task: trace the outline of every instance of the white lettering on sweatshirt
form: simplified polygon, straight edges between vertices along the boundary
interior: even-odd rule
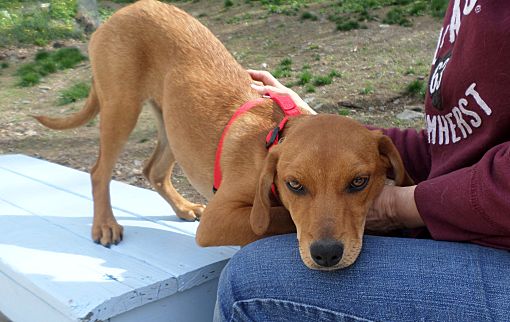
[[[482,124],[482,120],[480,112],[490,117],[492,110],[483,99],[480,94],[476,89],[476,83],[472,83],[465,91],[465,97],[459,98],[458,105],[452,108],[451,112],[444,115],[427,115],[426,118],[428,138],[428,143],[443,145],[453,144],[469,137],[473,132],[473,128],[479,128]]]

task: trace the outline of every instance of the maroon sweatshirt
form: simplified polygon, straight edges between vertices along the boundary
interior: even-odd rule
[[[425,103],[426,119],[426,129],[419,132],[412,130],[386,129],[385,133],[392,138],[400,152],[407,170],[416,183],[415,198],[419,212],[434,239],[454,241],[466,241],[499,248],[510,249],[510,0],[451,0],[439,37],[430,75]]]

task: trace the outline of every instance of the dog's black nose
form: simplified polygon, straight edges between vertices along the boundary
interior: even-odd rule
[[[332,240],[319,240],[312,243],[310,247],[310,252],[313,259],[318,265],[325,267],[330,267],[335,265],[342,259],[343,253],[344,248],[342,243],[338,241]]]

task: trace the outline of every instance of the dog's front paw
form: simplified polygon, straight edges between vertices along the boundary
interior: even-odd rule
[[[200,218],[205,210],[206,206],[204,205],[191,203],[190,205],[176,211],[177,216],[182,219],[188,221],[193,221],[200,220]]]
[[[117,245],[122,240],[123,236],[123,227],[117,223],[115,220],[102,223],[94,223],[92,229],[92,238],[94,242],[102,245],[108,248],[113,244]]]

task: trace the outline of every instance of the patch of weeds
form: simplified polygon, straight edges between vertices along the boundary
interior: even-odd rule
[[[350,115],[350,110],[345,108],[339,108],[337,111],[338,114],[343,116],[347,116]]]
[[[2,62],[0,66],[1,66],[2,69],[5,69],[9,67],[9,64],[6,62]]]
[[[323,86],[328,85],[332,83],[333,79],[332,77],[328,75],[323,75],[325,76],[318,76],[314,77],[313,81],[313,85],[318,86]]]
[[[224,7],[227,8],[232,7],[234,4],[232,0],[225,0],[224,3]]]
[[[334,78],[338,77],[338,78],[342,77],[342,74],[334,69],[333,70],[332,69],[328,75],[329,77]]]
[[[312,80],[313,76],[311,72],[307,69],[305,69],[299,74],[298,79],[298,84],[300,85],[304,85],[308,84]]]
[[[49,11],[51,18],[64,21],[68,21],[73,19],[76,14],[77,8],[77,0],[51,0],[50,3]]]
[[[75,27],[74,18],[77,7],[76,0],[49,0],[49,6],[44,7],[37,1],[13,1],[8,5],[4,4],[0,1],[0,7],[6,8],[0,12],[0,46],[7,47],[5,46],[24,44],[32,44],[42,46],[47,44],[52,40],[72,38],[82,38],[82,32]]]
[[[18,83],[19,86],[26,87],[32,86],[37,84],[40,83],[41,77],[39,73],[35,72],[26,72],[22,74],[24,75],[20,75],[21,80]]]
[[[349,19],[348,20],[342,21],[337,21],[336,24],[336,30],[339,31],[348,31],[356,29],[365,29],[367,28],[365,25],[361,24],[357,21]]]
[[[383,20],[383,23],[392,25],[397,24],[405,27],[409,27],[412,26],[412,22],[406,17],[406,14],[402,8],[398,7],[397,8],[393,8],[389,11],[387,12],[386,16]]]
[[[449,1],[447,0],[431,0],[430,3],[429,7],[430,6],[429,10],[430,14],[434,17],[441,18],[445,15],[446,10],[448,7]]]
[[[98,11],[100,19],[103,22],[107,21],[113,14],[115,11],[114,9],[107,7],[103,8],[99,8]]]
[[[75,84],[68,88],[64,90],[59,94],[59,98],[57,104],[61,106],[69,104],[77,101],[84,98],[88,97],[90,89],[90,85],[87,83],[81,82]]]
[[[240,16],[239,15],[228,18],[225,22],[228,24],[237,24],[243,21],[251,20],[252,16],[250,13],[246,13]]]
[[[413,2],[415,0],[395,0],[395,2],[393,2],[397,5],[407,5]]]
[[[61,49],[49,52],[47,51],[41,51],[37,53],[34,61],[20,66],[15,73],[20,79],[17,85],[24,87],[32,86],[39,83],[42,77],[61,70],[72,68],[87,58],[76,48],[61,48]]]
[[[346,31],[367,27],[363,25],[356,25],[355,21],[361,22],[378,20],[378,16],[373,11],[379,8],[386,7],[391,7],[386,16],[382,21],[387,24],[396,24],[404,26],[412,26],[412,21],[408,18],[411,16],[417,16],[429,14],[435,17],[443,17],[448,5],[449,0],[339,0],[326,7],[329,14],[328,19],[337,25],[337,30]]]
[[[315,44],[310,44],[307,49],[310,50],[318,50],[320,48],[319,45]]]
[[[320,61],[321,57],[319,54],[315,54],[314,56],[314,60],[316,61]]]
[[[417,2],[412,3],[408,9],[408,14],[412,16],[420,16],[424,15],[427,11],[427,5],[425,2],[419,1],[415,1]]]
[[[302,7],[306,6],[306,3],[310,1],[306,0],[250,0],[250,2],[259,2],[266,7],[269,13],[289,15],[296,15]]]
[[[409,67],[404,73],[404,75],[415,75],[416,73],[415,69],[413,67]]]
[[[312,84],[306,84],[305,87],[305,92],[308,93],[314,93],[315,91],[315,86]]]
[[[359,93],[362,95],[366,95],[373,94],[375,90],[373,86],[372,85],[369,85],[365,86],[365,87],[361,89]]]
[[[335,70],[331,70],[327,75],[319,76],[314,77],[312,81],[313,85],[318,87],[328,85],[332,83],[334,78],[337,77],[341,77],[341,74]]]
[[[358,16],[357,20],[360,21],[373,21],[377,19],[377,15],[375,15],[369,12],[367,8],[363,8],[363,10],[358,13]]]
[[[310,12],[306,11],[307,12],[303,12],[301,16],[301,20],[306,20],[317,21],[318,19],[318,17],[314,14]]]
[[[290,58],[284,58],[272,73],[276,78],[289,77],[291,76],[292,59]]]
[[[418,97],[424,99],[426,94],[427,87],[427,83],[423,80],[417,79],[411,82],[411,83],[407,85],[406,89],[406,93],[411,96],[416,97]]]

